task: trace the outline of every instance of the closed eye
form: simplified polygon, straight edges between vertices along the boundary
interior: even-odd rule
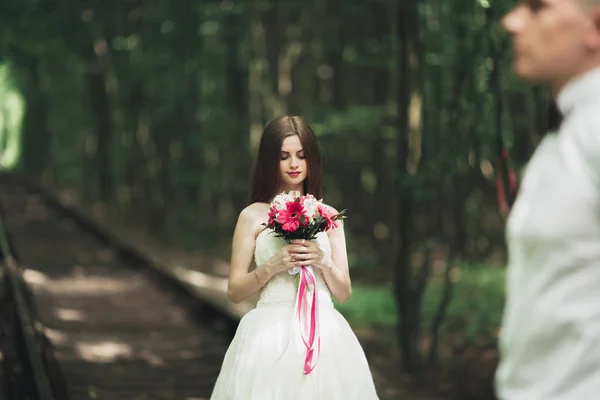
[[[289,152],[282,152],[280,156],[281,161],[282,160],[286,160],[288,157],[289,159],[290,154]],[[296,156],[301,159],[305,159],[305,155],[302,149],[296,153]]]
[[[537,12],[544,8],[547,5],[541,0],[526,0],[522,1],[522,5],[523,4],[529,8],[532,12]]]

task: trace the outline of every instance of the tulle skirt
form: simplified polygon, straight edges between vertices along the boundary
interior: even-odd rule
[[[294,303],[266,304],[258,303],[257,307],[243,317],[223,361],[222,367],[210,400],[378,400],[369,366],[362,348],[350,326],[344,318],[333,306],[331,300],[327,301],[320,301],[319,310],[320,354],[311,373],[304,375],[304,363],[306,351],[300,336],[300,330],[294,322]]]

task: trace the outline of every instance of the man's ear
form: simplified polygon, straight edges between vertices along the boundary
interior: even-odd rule
[[[590,49],[595,50],[600,50],[600,5],[593,7],[590,11],[591,20],[592,26],[590,33],[587,38],[586,42]]]

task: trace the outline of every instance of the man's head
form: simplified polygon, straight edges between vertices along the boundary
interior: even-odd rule
[[[502,20],[503,27],[513,36],[514,69],[515,73],[525,79],[550,83],[556,91],[574,77],[595,67],[600,65],[600,0],[521,0]]]

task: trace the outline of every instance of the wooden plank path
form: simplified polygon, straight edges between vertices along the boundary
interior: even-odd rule
[[[15,174],[1,174],[0,179],[0,208],[19,271],[31,290],[35,311],[61,374],[53,373],[53,379],[62,376],[70,399],[144,400],[157,399],[200,400],[209,397],[225,351],[239,319],[253,304],[247,303],[235,307],[226,299],[224,279],[170,265],[150,252],[139,248],[73,205],[64,204],[53,194]]]

